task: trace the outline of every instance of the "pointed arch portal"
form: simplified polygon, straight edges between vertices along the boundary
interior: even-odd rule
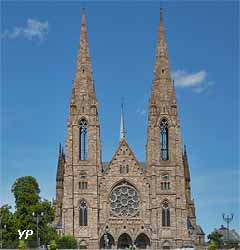
[[[118,240],[117,249],[124,249],[129,248],[129,245],[130,247],[133,243],[131,238],[127,233],[123,233],[119,238]]]
[[[114,248],[115,244],[115,241],[113,237],[110,233],[106,233],[108,234],[103,234],[100,240],[100,249],[110,249]]]
[[[135,246],[136,244],[137,249],[146,249],[150,248],[150,240],[148,236],[146,234],[142,233],[140,234],[139,234],[135,241]]]

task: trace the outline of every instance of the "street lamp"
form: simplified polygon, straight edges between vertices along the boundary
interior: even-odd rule
[[[233,219],[233,216],[235,215],[231,214],[231,216],[227,215],[226,217],[224,213],[222,215],[223,219],[227,224],[227,237],[228,247],[229,245],[229,225]]]
[[[39,230],[39,224],[40,220],[44,215],[44,213],[42,212],[39,214],[35,214],[37,213],[33,212],[32,215],[35,220],[36,220],[37,228],[36,235],[37,233],[37,246],[40,247],[40,243]]]

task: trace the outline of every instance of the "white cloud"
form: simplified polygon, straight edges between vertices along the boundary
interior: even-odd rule
[[[191,88],[194,92],[198,93],[202,93],[209,89],[209,87],[213,85],[214,83],[213,81],[209,81],[207,78],[207,72],[206,70],[202,70],[197,72],[191,73],[187,73],[186,71],[182,70],[177,70],[171,73],[174,80],[174,82],[177,87],[186,88]]]
[[[19,37],[23,37],[29,40],[36,39],[43,40],[47,38],[49,28],[48,21],[41,22],[41,21],[34,19],[28,19],[27,22],[26,26],[22,27],[14,27],[11,31],[7,30],[4,31],[2,35],[2,38],[7,38],[14,39]]]
[[[207,74],[205,70],[202,70],[198,72],[194,73],[188,73],[182,70],[176,70],[178,71],[174,71],[172,75],[175,82],[175,85],[181,87],[193,87],[200,86],[206,78]]]

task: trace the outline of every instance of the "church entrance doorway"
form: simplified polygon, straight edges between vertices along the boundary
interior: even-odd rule
[[[139,234],[135,241],[135,244],[138,249],[149,249],[150,247],[150,240],[146,234],[142,233],[140,234]]]
[[[126,233],[125,233],[121,235],[118,240],[117,248],[120,249],[124,249],[129,248],[129,245],[130,247],[133,243],[131,237]]]
[[[114,248],[115,244],[115,241],[113,237],[110,233],[106,233],[108,234],[103,234],[100,240],[100,249],[110,249]]]

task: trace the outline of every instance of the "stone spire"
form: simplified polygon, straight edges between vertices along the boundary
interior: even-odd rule
[[[191,189],[190,180],[191,182],[190,173],[188,159],[187,154],[186,145],[184,145],[183,160],[184,173],[185,179],[185,186],[186,198],[188,210],[188,215],[194,225],[196,224],[196,218],[195,209],[194,200],[192,200],[191,195]]]
[[[158,36],[157,47],[156,55],[155,74],[155,79],[157,79],[162,78],[163,74],[162,73],[162,69],[164,69],[168,75],[170,70],[169,66],[168,57],[167,47],[165,35],[163,17],[163,12],[161,8],[160,11],[160,24],[158,32]]]
[[[93,79],[92,74],[92,66],[90,60],[90,56],[88,38],[86,21],[86,17],[84,9],[83,8],[81,25],[80,38],[80,46],[78,52],[76,69],[76,73],[72,93],[71,104],[79,106],[79,102],[81,103],[83,98],[85,100],[83,101],[88,101],[90,105],[96,103],[96,97]]]
[[[58,158],[57,171],[56,179],[59,185],[61,186],[62,183],[64,178],[64,169],[65,157],[62,146],[61,147],[61,142],[59,145],[59,154]]]
[[[59,152],[57,168],[56,183],[56,190],[55,217],[54,223],[55,225],[56,226],[61,224],[62,216],[62,205],[63,201],[64,185],[64,176],[65,160],[65,156],[61,143],[59,145]]]
[[[157,103],[160,99],[164,101],[166,100],[170,100],[172,96],[173,87],[172,84],[170,71],[170,67],[168,57],[167,45],[166,40],[164,27],[163,16],[163,12],[161,8],[160,10],[160,23],[158,32],[158,36],[156,54],[156,59],[154,71],[154,78],[153,82],[151,99],[151,103]]]
[[[125,139],[126,132],[125,131],[124,118],[123,103],[122,103],[121,107],[121,111],[120,126],[120,141],[124,139]]]

